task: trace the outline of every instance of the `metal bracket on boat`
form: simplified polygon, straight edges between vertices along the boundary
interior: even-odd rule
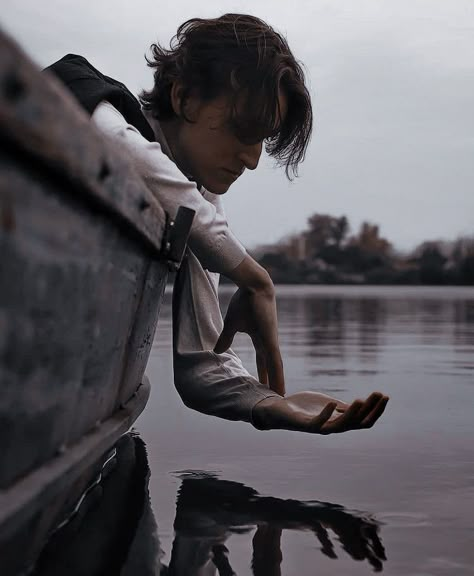
[[[171,271],[176,271],[180,266],[185,250],[188,238],[195,213],[195,211],[186,207],[180,206],[174,220],[167,216],[163,238],[162,249],[162,257],[167,260],[168,266]]]

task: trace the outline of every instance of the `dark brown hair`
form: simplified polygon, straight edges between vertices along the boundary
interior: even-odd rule
[[[227,93],[231,98],[230,123],[237,137],[245,142],[255,142],[264,140],[267,153],[276,159],[278,164],[285,167],[286,176],[297,175],[297,166],[304,158],[312,130],[312,107],[301,66],[294,57],[285,39],[262,20],[252,16],[239,14],[228,14],[214,19],[193,18],[180,26],[168,50],[156,43],[151,46],[151,57],[147,59],[148,65],[154,69],[154,86],[152,90],[142,92],[140,96],[141,105],[159,119],[165,120],[175,117],[170,95],[173,82],[178,80],[182,85],[181,116],[189,121],[184,113],[184,106],[188,97],[193,93],[206,102]],[[284,121],[279,125],[279,89],[283,90],[287,97],[288,109]]]

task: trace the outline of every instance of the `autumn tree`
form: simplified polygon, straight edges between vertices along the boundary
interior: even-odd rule
[[[381,236],[379,230],[379,226],[365,221],[361,225],[357,235],[351,237],[348,242],[346,253],[350,261],[353,270],[363,272],[376,268],[386,267],[390,265],[392,248],[390,242]]]
[[[307,242],[310,248],[310,253],[312,257],[324,257],[324,253],[329,248],[340,250],[343,244],[349,230],[349,224],[346,216],[335,217],[325,214],[314,214],[308,220]]]

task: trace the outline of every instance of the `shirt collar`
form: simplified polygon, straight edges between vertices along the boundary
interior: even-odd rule
[[[176,162],[172,154],[171,150],[161,127],[158,119],[154,117],[151,111],[147,110],[142,107],[142,112],[146,119],[150,125],[154,133],[156,140],[160,145],[163,151],[166,155],[171,160],[176,164]],[[186,177],[189,180],[196,183],[198,190],[202,193],[204,193],[204,188],[191,176],[183,173]]]
[[[175,161],[170,148],[159,123],[158,119],[153,116],[151,111],[147,110],[142,107],[142,112],[146,119],[150,125],[154,133],[157,142],[160,144],[163,151],[174,163]]]

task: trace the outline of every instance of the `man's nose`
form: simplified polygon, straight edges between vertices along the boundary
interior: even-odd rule
[[[239,158],[241,162],[242,162],[246,169],[253,170],[257,168],[261,154],[262,150],[262,142],[258,142],[254,144],[247,144],[243,146],[239,154]]]

